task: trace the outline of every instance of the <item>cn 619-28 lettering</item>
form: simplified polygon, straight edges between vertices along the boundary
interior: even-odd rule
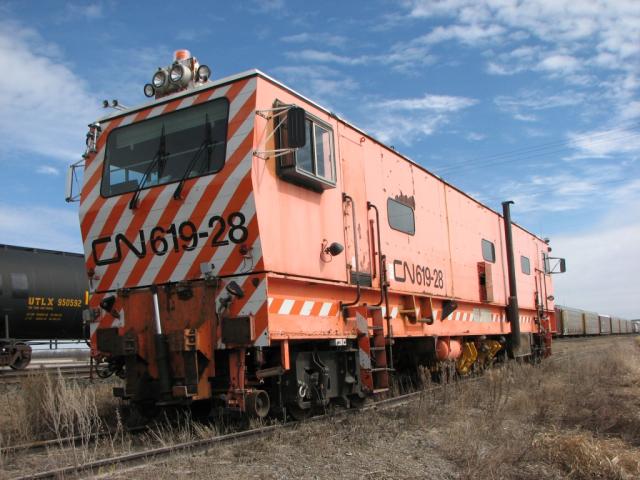
[[[258,70],[211,81],[209,68],[182,49],[168,67],[159,69],[144,90],[150,102],[137,107],[115,112],[90,125],[84,161],[73,168],[84,168],[79,200],[81,230],[92,293],[90,315],[93,355],[127,380],[113,393],[151,412],[153,406],[203,404],[260,416],[284,410],[298,417],[335,401],[351,406],[368,396],[388,392],[393,374],[413,374],[422,365],[436,376],[470,373],[504,357],[548,355],[555,321],[552,274],[564,271],[564,260],[551,257],[549,243],[510,221],[510,202],[504,202],[501,215],[334,114]]]

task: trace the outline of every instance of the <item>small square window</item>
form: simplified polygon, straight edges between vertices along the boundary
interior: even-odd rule
[[[335,187],[335,167],[333,137],[333,133],[330,126],[307,113],[305,121],[305,145],[278,157],[277,170],[279,177],[294,184],[320,192],[326,189]],[[275,118],[276,125],[280,124],[277,137],[277,149],[287,149],[287,122],[282,122],[280,118]]]
[[[521,268],[523,273],[527,275],[530,275],[530,262],[529,258],[525,256],[521,256]]]
[[[388,221],[391,228],[398,231],[411,235],[415,235],[415,223],[414,212],[412,208],[391,198],[388,198],[387,203],[387,211]]]
[[[482,239],[482,255],[484,260],[491,263],[495,263],[495,247],[493,243],[487,240]]]

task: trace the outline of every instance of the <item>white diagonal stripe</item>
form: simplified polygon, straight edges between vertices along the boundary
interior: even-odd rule
[[[315,303],[316,302],[310,301],[305,301],[301,310],[300,315],[305,316],[311,315],[310,314],[312,309]]]
[[[283,315],[288,315],[291,311],[294,305],[295,301],[291,299],[285,299],[282,304],[278,312],[278,314]]]
[[[324,302],[318,315],[324,317],[328,315],[331,309],[332,305],[332,303],[330,302]]]

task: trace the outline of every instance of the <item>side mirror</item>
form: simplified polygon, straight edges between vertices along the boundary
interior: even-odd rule
[[[306,114],[304,108],[293,106],[287,112],[287,148],[300,148],[306,146]]]
[[[69,166],[67,173],[65,184],[65,201],[69,203],[70,202],[74,202],[79,200],[80,193],[74,195],[74,183],[77,183],[78,181],[76,173],[76,168],[84,166],[79,162]]]
[[[69,166],[67,173],[65,185],[65,202],[69,202],[73,201],[73,186],[74,168],[73,166]]]
[[[564,258],[550,257],[544,256],[544,265],[545,273],[550,274],[566,273],[566,262]]]

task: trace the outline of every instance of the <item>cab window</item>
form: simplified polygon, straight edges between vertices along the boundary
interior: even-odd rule
[[[307,113],[305,121],[305,145],[278,157],[277,170],[279,177],[294,184],[319,192],[329,188],[334,188],[336,179],[335,170],[333,131],[329,125]],[[277,149],[287,149],[287,126],[285,121],[281,123],[277,136]]]
[[[146,188],[180,181],[183,177],[190,178],[218,172],[224,165],[226,150],[227,121],[229,106],[227,98],[220,98],[200,105],[179,110],[115,129],[109,135],[106,146],[105,159],[101,189],[101,194],[105,197],[131,192],[141,188]]]

